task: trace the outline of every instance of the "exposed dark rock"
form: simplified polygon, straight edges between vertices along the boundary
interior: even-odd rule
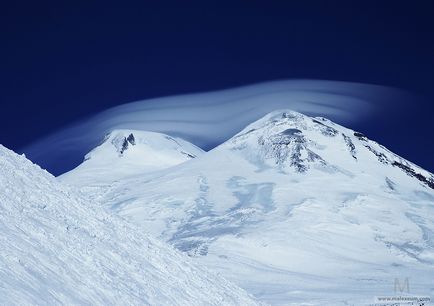
[[[377,157],[379,161],[385,164],[389,164],[390,162],[385,154],[378,152],[370,146],[369,145],[365,145],[365,147]]]
[[[129,141],[128,143],[127,138],[124,138],[121,149],[120,149],[119,153],[121,154],[128,149]]]
[[[335,129],[317,120],[313,119],[311,120],[318,125],[320,130],[323,135],[328,136],[332,136],[332,137],[337,135],[338,133],[339,132]]]
[[[399,162],[395,161],[391,164],[394,166],[398,167],[403,170],[406,174],[412,177],[414,177],[429,187],[433,189],[434,189],[434,181],[432,177],[430,178],[428,178],[419,173],[417,173],[414,169],[409,166]]]
[[[264,137],[259,137],[258,144],[263,148],[266,158],[272,158],[276,164],[282,166],[286,164],[293,168],[298,172],[305,172],[309,167],[309,163],[318,162],[325,165],[325,161],[317,154],[307,148],[307,141],[300,130],[292,128],[272,136],[266,140]],[[308,154],[302,154],[303,151]],[[308,157],[303,158],[303,155]]]
[[[119,154],[119,156],[122,156],[125,151],[129,148],[129,145],[135,145],[136,143],[134,135],[131,132],[128,137],[123,136],[123,134],[119,133],[115,135],[111,141],[112,145],[116,148],[116,150]]]
[[[367,137],[363,134],[359,132],[354,132],[354,136],[358,137],[359,140],[366,141],[367,139]]]
[[[134,135],[131,133],[126,139],[131,145],[135,145],[136,144]]]
[[[353,158],[357,160],[356,153],[355,145],[353,143],[350,137],[349,137],[342,133],[342,135],[346,144],[347,147],[351,154]]]
[[[122,141],[122,145],[119,151],[119,152],[121,155],[128,149],[129,145],[129,144],[134,145],[136,144],[134,135],[131,133],[128,137],[124,137]]]
[[[303,148],[300,144],[297,144],[294,148],[294,150],[291,155],[290,158],[290,163],[291,167],[296,168],[294,169],[298,172],[305,172],[308,168],[303,162],[302,158],[301,157],[301,152]]]
[[[351,138],[346,135],[342,133],[342,135],[344,138],[345,144],[346,144],[348,149],[350,152],[352,157],[357,160],[356,151],[356,147],[352,141]]]
[[[190,158],[196,158],[196,156],[186,152],[182,151],[180,151],[182,155],[183,154]]]

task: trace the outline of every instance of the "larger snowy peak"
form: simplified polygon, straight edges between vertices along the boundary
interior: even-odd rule
[[[242,305],[255,304],[246,293],[234,285],[200,267],[196,267],[190,260],[170,247],[147,236],[142,231],[120,218],[104,211],[101,207],[84,199],[72,190],[58,183],[54,177],[29,161],[0,145],[0,298],[0,305],[110,305],[118,304],[129,305],[220,305],[225,304]]]
[[[295,172],[300,173],[306,173],[310,168],[330,173],[341,172],[357,174],[364,172],[374,172],[376,175],[387,172],[392,168],[398,169],[404,174],[415,179],[415,181],[429,188],[434,189],[434,175],[391,152],[377,142],[370,140],[364,135],[336,124],[329,120],[321,117],[314,118],[292,111],[275,111],[248,126],[221,147],[222,148],[239,151],[250,161],[265,169],[271,167],[276,168],[285,173]]]

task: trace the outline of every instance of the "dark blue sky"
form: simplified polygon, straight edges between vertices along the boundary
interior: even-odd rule
[[[115,105],[152,97],[225,88],[269,80],[293,78],[307,78],[362,82],[398,87],[412,92],[421,97],[411,102],[409,108],[391,111],[355,129],[359,129],[397,153],[432,171],[434,170],[433,116],[434,86],[434,1],[244,1],[55,1],[9,1],[0,10],[0,25],[1,37],[0,60],[1,143],[17,151],[36,139],[57,130],[67,124]]]

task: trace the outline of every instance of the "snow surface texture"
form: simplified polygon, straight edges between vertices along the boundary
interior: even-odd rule
[[[0,305],[55,305],[59,304],[74,305],[214,305],[251,305],[255,304],[243,290],[223,279],[193,264],[187,257],[158,241],[149,237],[123,219],[103,211],[100,205],[95,205],[79,196],[74,191],[59,184],[54,177],[33,164],[24,157],[16,154],[0,145],[0,233]]]
[[[146,231],[168,242],[236,283],[261,300],[274,304],[303,305],[365,305],[373,302],[375,296],[394,295],[395,278],[402,280],[409,277],[412,295],[434,295],[434,204],[433,175],[398,156],[362,134],[343,127],[323,118],[314,118],[290,111],[276,111],[255,122],[215,149],[187,162],[157,172],[128,176],[92,195],[106,207],[134,221]],[[74,185],[81,185],[79,172],[72,171],[59,179]],[[92,185],[97,186],[101,178],[95,175]]]

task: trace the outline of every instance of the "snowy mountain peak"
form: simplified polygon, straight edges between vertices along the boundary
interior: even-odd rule
[[[250,125],[238,134],[233,137],[227,144],[233,150],[240,150],[248,153],[248,158],[253,158],[252,162],[260,163],[264,166],[276,166],[283,172],[293,171],[301,173],[306,172],[309,168],[314,167],[318,168],[325,167],[332,169],[332,165],[319,155],[316,150],[320,147],[317,137],[334,137],[339,134],[338,130],[334,127],[325,118],[311,118],[296,112],[290,111],[277,111],[270,114]],[[255,156],[251,156],[252,152],[256,152]]]
[[[434,189],[434,176],[430,173],[396,155],[374,141],[370,140],[363,134],[343,127],[331,121],[321,117],[314,118],[292,111],[275,111],[250,125],[227,142],[224,147],[241,152],[248,159],[263,169],[269,167],[276,167],[281,171],[287,173],[292,172],[305,173],[310,169],[314,169],[327,172],[345,172],[358,173],[362,171],[369,171],[385,165],[398,169],[427,187]]]
[[[105,136],[104,141],[98,146],[86,155],[83,163],[73,170],[81,176],[80,182],[85,185],[95,177],[103,178],[107,183],[115,181],[126,176],[142,175],[174,166],[190,160],[203,154],[203,150],[184,140],[159,133],[134,130],[115,130]],[[70,177],[69,173],[62,175],[62,179],[67,181]]]
[[[204,152],[201,149],[181,139],[160,133],[134,130],[114,130],[106,135],[102,143],[96,148],[86,155],[85,159],[89,159],[95,156],[103,150],[107,150],[112,146],[119,154],[119,156],[123,156],[125,151],[132,147],[137,145],[139,150],[145,147],[149,149],[165,151],[170,150],[177,151],[182,155],[189,158],[194,158]],[[161,153],[167,153],[166,151]]]

